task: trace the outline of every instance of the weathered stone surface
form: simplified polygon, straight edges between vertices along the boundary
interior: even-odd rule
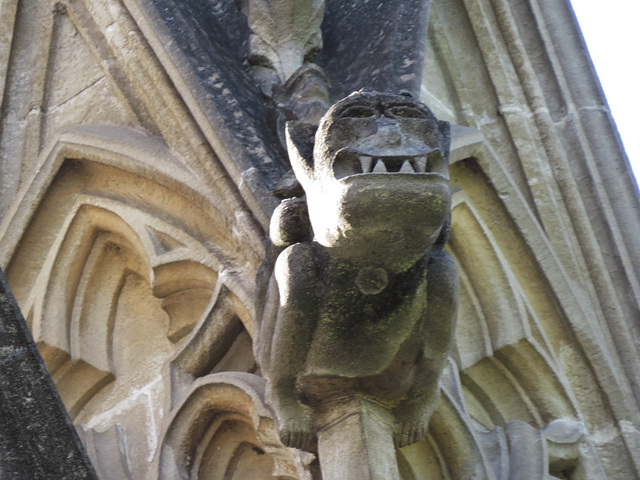
[[[275,127],[269,114],[268,106],[262,99],[261,93],[252,76],[250,66],[247,61],[248,54],[249,28],[247,20],[233,1],[203,2],[190,2],[171,0],[147,0],[152,2],[175,44],[189,64],[197,80],[193,85],[203,89],[205,110],[214,124],[218,124],[245,155],[259,174],[262,181],[271,189],[286,170],[279,149]],[[207,108],[207,104],[213,105],[214,109]],[[237,111],[242,111],[243,115],[239,116]]]
[[[424,50],[426,43],[430,1],[418,0],[327,0],[323,28],[324,47],[318,62],[326,70],[334,89],[334,98],[339,99],[354,91],[364,88],[383,92],[398,93],[404,90],[417,96],[420,91]]]
[[[393,419],[391,413],[381,405],[359,396],[350,398],[343,398],[339,403],[328,405],[322,416],[321,428],[318,433],[318,452],[321,462],[323,480],[341,480],[347,478],[357,478],[363,480],[401,480],[396,460],[396,451],[393,438]]]
[[[156,480],[160,450],[169,443],[164,424],[192,433],[192,419],[175,411],[190,398],[196,412],[211,405],[193,387],[222,371],[260,372],[252,355],[254,277],[264,253],[262,240],[277,201],[270,190],[277,184],[279,197],[302,195],[296,185],[278,179],[287,168],[278,158],[278,138],[247,59],[249,28],[241,10],[246,1],[56,0],[6,0],[0,3],[0,137],[0,216],[0,260],[60,392],[68,406],[101,478]],[[447,248],[461,270],[460,311],[448,377],[460,374],[454,389],[444,380],[440,401],[430,421],[428,438],[397,451],[401,476],[408,479],[510,478],[506,466],[522,459],[549,468],[548,475],[594,480],[638,478],[640,461],[639,269],[640,203],[637,190],[568,2],[498,0],[482,1],[445,0],[432,3],[420,95],[437,117],[470,129],[452,129],[452,235]],[[283,460],[282,477],[319,478],[317,459],[281,446],[267,411],[255,422],[239,389],[207,413],[206,435],[191,441],[189,451],[176,449],[176,463],[195,460],[198,472],[238,477],[267,458]],[[385,61],[398,52],[367,53],[368,38],[389,40],[394,34],[379,27],[395,2],[331,0],[325,25],[325,48],[356,62],[321,58],[338,90],[349,75],[353,91],[367,85],[369,65],[384,64],[377,81],[386,81]],[[518,420],[534,431],[516,452],[509,449],[507,428]],[[289,206],[301,228],[297,241],[310,241],[302,200],[296,197]],[[581,425],[583,436],[576,444],[557,436],[557,422]],[[358,288],[373,293],[385,282],[374,270],[360,276]],[[218,430],[214,419],[230,410],[243,417]],[[259,449],[220,452],[216,447],[246,442]],[[380,7],[382,17],[358,15]],[[399,72],[417,67],[418,63],[393,66]],[[540,434],[547,438],[547,451],[539,446]]]
[[[53,383],[6,281],[4,273],[0,270],[0,426],[0,479],[5,480],[58,479],[62,480],[97,479],[95,473]]]
[[[267,95],[271,95],[273,86],[278,84],[282,85],[305,63],[312,61],[322,48],[322,36],[320,28],[324,12],[324,0],[251,0],[244,3],[246,13],[251,31],[249,61],[254,67],[260,79],[263,90]]]

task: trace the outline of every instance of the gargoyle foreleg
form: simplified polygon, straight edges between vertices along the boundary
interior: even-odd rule
[[[312,249],[309,244],[295,244],[285,250],[278,259],[275,269],[275,273],[280,299],[270,352],[278,352],[269,358],[269,381],[267,394],[279,421],[279,431],[281,439],[286,445],[307,450],[315,437],[315,419],[312,411],[302,400],[297,384],[297,380],[303,372],[317,321],[317,288],[316,269]]]
[[[457,318],[458,276],[456,264],[450,254],[440,250],[434,250],[430,254],[427,270],[427,307],[421,333],[424,339],[424,348],[416,366],[414,382],[404,401],[394,409],[396,424],[394,435],[394,442],[398,448],[417,442],[426,435],[430,418],[438,402],[440,390],[438,383],[444,364],[450,348]]]

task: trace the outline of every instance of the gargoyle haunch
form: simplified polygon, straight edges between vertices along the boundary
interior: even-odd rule
[[[451,256],[442,250],[449,234],[451,198],[448,177],[449,124],[437,120],[428,107],[408,96],[357,92],[335,104],[321,120],[319,127],[293,122],[287,123],[288,149],[294,171],[305,192],[312,232],[308,228],[304,199],[286,199],[273,215],[270,234],[273,243],[280,248],[269,284],[259,331],[254,344],[258,361],[268,383],[267,396],[277,416],[281,440],[288,445],[310,450],[318,427],[315,416],[320,405],[360,396],[373,400],[390,411],[395,421],[393,436],[397,448],[423,439],[439,394],[438,380],[451,346],[457,312],[458,283],[457,268]]]

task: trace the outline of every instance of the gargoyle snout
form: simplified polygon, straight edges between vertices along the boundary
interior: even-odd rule
[[[381,147],[382,146],[398,147],[403,143],[404,135],[401,130],[401,127],[397,121],[386,117],[381,117],[375,122],[377,129],[376,134],[380,140]]]

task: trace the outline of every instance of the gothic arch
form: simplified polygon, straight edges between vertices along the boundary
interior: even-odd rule
[[[5,250],[6,271],[68,410],[81,430],[97,468],[115,462],[133,478],[140,478],[140,463],[131,459],[154,455],[157,439],[152,438],[162,419],[162,413],[146,399],[152,392],[156,399],[170,398],[171,384],[161,378],[162,367],[186,345],[185,340],[222,291],[230,293],[238,306],[248,302],[252,282],[234,273],[254,260],[233,243],[235,218],[223,202],[214,205],[202,195],[207,189],[162,142],[141,132],[111,127],[86,126],[66,129],[43,160],[37,173],[25,189],[3,232],[12,249]],[[252,306],[248,303],[241,317],[250,333]],[[102,415],[115,410],[117,419],[111,427],[102,423]],[[108,478],[118,470],[101,472]],[[26,261],[30,266],[28,273],[23,267]]]

